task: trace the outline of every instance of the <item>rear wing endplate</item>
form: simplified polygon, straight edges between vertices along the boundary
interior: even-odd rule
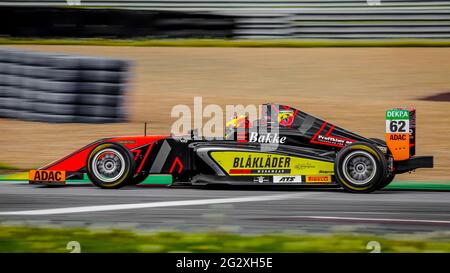
[[[415,151],[416,127],[416,110],[413,108],[395,108],[386,111],[386,143],[395,161],[406,160],[415,155]]]

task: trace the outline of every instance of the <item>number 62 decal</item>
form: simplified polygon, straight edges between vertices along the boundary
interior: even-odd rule
[[[386,120],[386,133],[409,133],[409,120]]]

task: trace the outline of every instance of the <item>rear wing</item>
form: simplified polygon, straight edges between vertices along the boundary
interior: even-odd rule
[[[416,110],[413,108],[395,108],[386,111],[386,143],[395,161],[399,161],[406,160],[415,155],[416,149]]]

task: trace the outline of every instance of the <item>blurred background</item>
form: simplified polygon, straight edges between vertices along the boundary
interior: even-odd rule
[[[397,175],[396,180],[410,180],[450,184],[450,48],[450,1],[436,0],[298,0],[185,0],[95,1],[91,0],[43,1],[0,1],[0,148],[0,172],[6,174],[39,167],[65,155],[92,141],[106,136],[143,135],[143,123],[147,121],[149,134],[168,134],[173,120],[170,116],[171,107],[180,104],[193,105],[193,96],[203,96],[203,104],[257,104],[272,102],[290,105],[366,136],[383,138],[385,129],[385,110],[393,107],[412,106],[417,109],[417,154],[435,156],[435,169],[423,169],[412,175]],[[212,218],[226,209],[231,215],[234,207],[212,208]],[[447,203],[440,207],[443,217],[448,217]],[[213,220],[205,223],[206,227],[216,225]]]

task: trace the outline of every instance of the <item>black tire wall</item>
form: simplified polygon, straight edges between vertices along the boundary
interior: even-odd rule
[[[5,48],[0,48],[0,117],[21,119],[25,120],[45,122],[78,123],[98,123],[121,122],[126,120],[125,97],[129,84],[130,65],[128,61],[104,58],[56,54],[49,54],[26,51],[21,51]]]

